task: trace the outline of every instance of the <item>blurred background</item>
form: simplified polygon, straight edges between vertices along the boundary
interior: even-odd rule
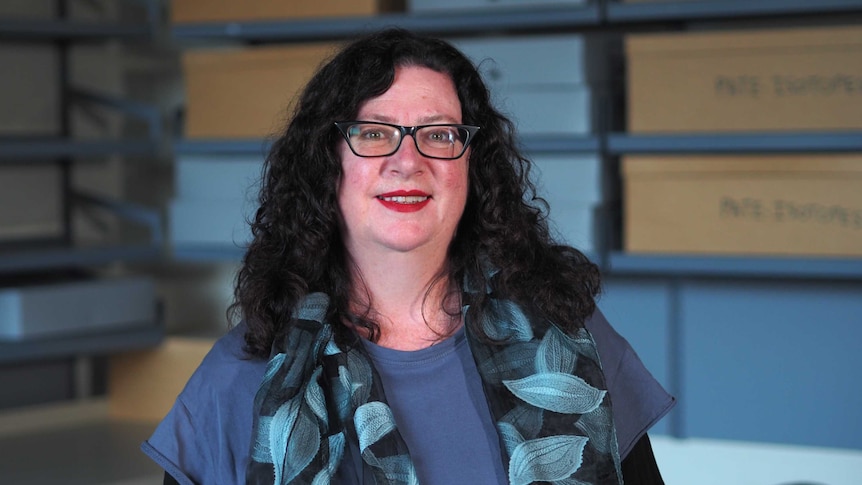
[[[341,42],[373,29],[396,25],[448,38],[478,63],[499,108],[516,121],[540,191],[550,206],[550,222],[560,238],[586,252],[604,271],[605,285],[599,306],[679,404],[650,431],[659,464],[668,485],[852,485],[862,483],[862,131],[862,0],[319,0],[1,0],[0,13],[0,484],[161,484],[162,471],[138,450],[216,338],[225,332],[233,279],[250,234],[245,221],[253,212],[260,169],[268,147],[285,122],[291,101],[314,70]]]

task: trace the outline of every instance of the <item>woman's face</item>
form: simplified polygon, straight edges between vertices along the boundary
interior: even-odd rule
[[[427,158],[418,152],[412,136],[405,136],[398,150],[390,156],[367,158],[355,156],[343,139],[338,150],[342,161],[343,174],[338,187],[338,201],[344,220],[344,239],[348,252],[355,257],[361,254],[371,256],[397,252],[419,251],[440,256],[446,253],[464,209],[468,191],[468,151],[458,159],[446,160]],[[392,86],[382,95],[370,99],[360,106],[357,119],[409,126],[439,123],[462,123],[461,106],[450,76],[422,67],[397,68]]]

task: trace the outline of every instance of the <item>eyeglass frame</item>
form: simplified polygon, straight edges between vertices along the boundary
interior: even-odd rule
[[[482,128],[478,126],[452,123],[442,123],[411,126],[406,126],[383,122],[362,120],[355,120],[351,121],[343,121],[333,123],[344,138],[349,148],[356,156],[364,158],[384,157],[393,155],[398,151],[405,137],[409,135],[413,140],[418,153],[428,158],[444,160],[455,160],[463,156],[476,134]],[[362,155],[356,152],[350,141],[350,137],[347,130],[351,127],[358,124],[371,124],[387,126],[398,129],[400,133],[400,137],[397,144],[391,152],[378,155]],[[451,127],[467,131],[467,137],[463,144],[462,150],[457,156],[451,157],[444,157],[428,155],[421,150],[417,139],[415,136],[416,131],[428,127],[434,127],[436,126]]]

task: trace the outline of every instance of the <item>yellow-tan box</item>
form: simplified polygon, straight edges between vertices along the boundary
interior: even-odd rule
[[[186,97],[185,138],[258,138],[271,135],[279,131],[287,118],[291,104],[322,62],[335,52],[337,44],[331,43],[309,44],[247,48],[188,50],[182,56]]]
[[[404,0],[320,0],[316,1],[298,0],[171,0],[170,5],[170,18],[172,23],[218,22],[234,22],[324,17],[372,15],[382,13],[404,11]]]
[[[112,418],[133,421],[158,422],[167,414],[188,380],[215,343],[215,339],[200,337],[188,337],[170,336],[156,348],[112,355],[109,362],[108,390],[109,394],[109,414]]]
[[[825,154],[813,155],[788,155],[740,156],[629,156],[622,159],[624,202],[624,250],[633,253],[673,253],[759,255],[862,256],[862,154]]]
[[[809,28],[631,35],[626,38],[628,130],[633,133],[664,132],[726,132],[759,131],[862,130],[862,26]]]

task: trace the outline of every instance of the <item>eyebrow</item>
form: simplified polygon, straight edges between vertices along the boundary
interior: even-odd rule
[[[419,119],[418,125],[441,123],[451,123],[453,124],[458,123],[455,119],[447,115],[441,114],[437,115],[427,116]],[[393,124],[397,124],[394,118],[384,115],[373,114],[365,117],[364,119],[370,121],[376,121]]]

